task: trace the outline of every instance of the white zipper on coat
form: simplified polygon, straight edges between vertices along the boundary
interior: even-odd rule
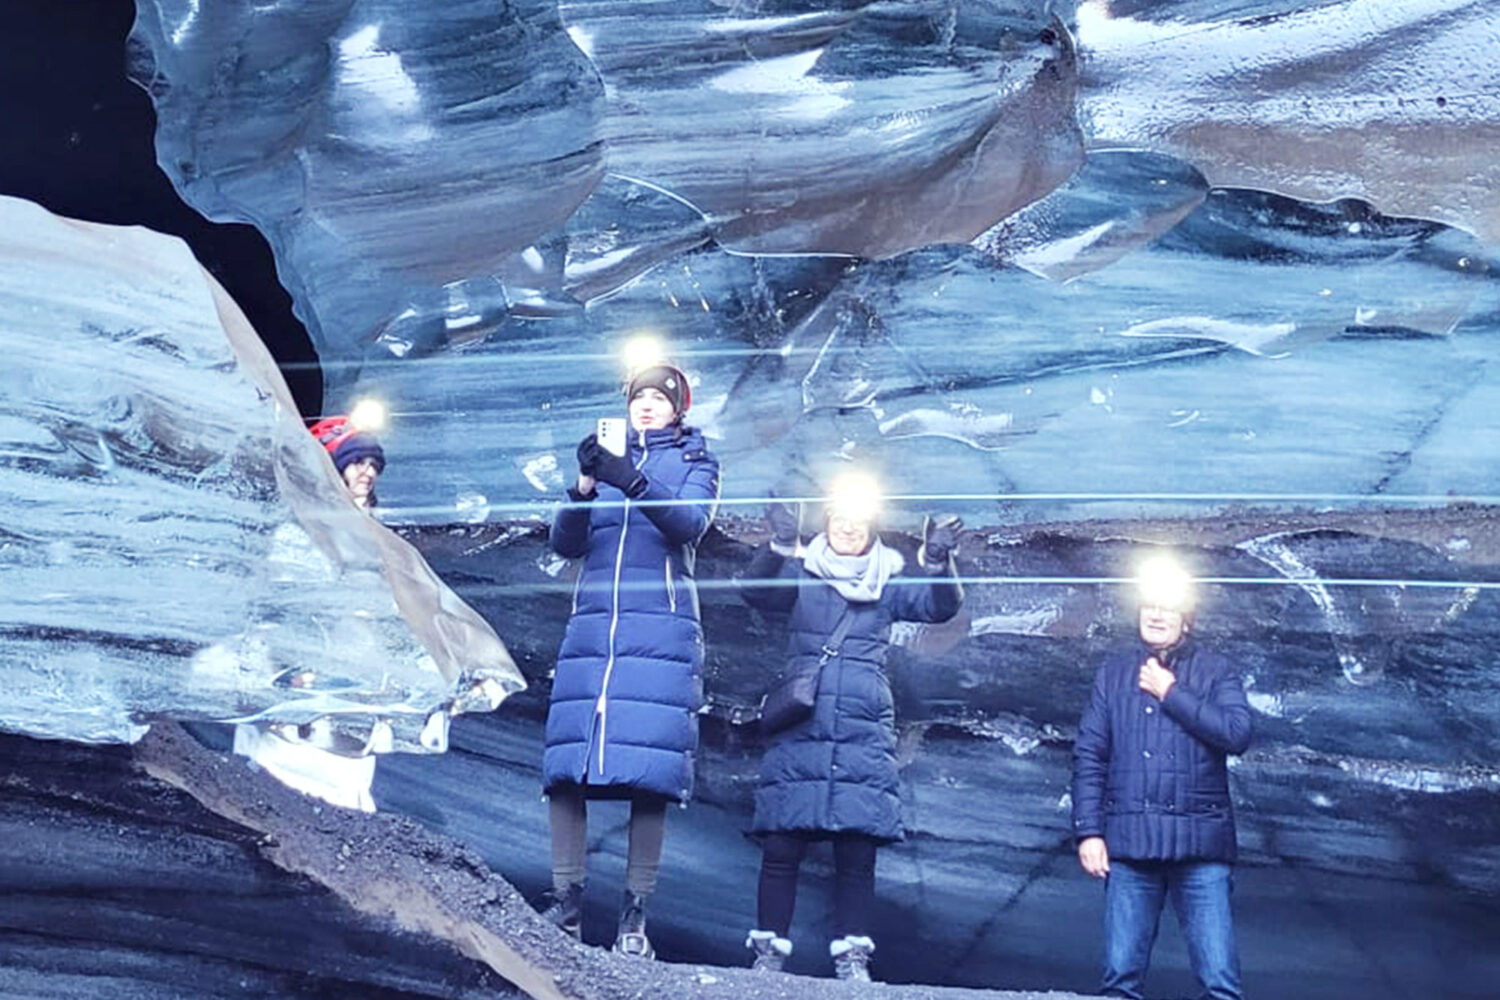
[[[669,601],[670,610],[674,613],[677,611],[677,601],[675,588],[672,576],[670,555],[667,555],[664,560],[665,584]]]
[[[598,769],[601,776],[604,772],[604,757],[607,740],[607,693],[615,661],[615,638],[618,624],[620,595],[619,591],[624,549],[629,522],[630,499],[627,494],[622,509],[622,519],[613,574],[611,619],[608,637],[608,653],[600,691],[596,704],[596,716],[598,720]],[[642,457],[635,467],[638,471],[644,465],[647,455],[645,432],[640,431]]]

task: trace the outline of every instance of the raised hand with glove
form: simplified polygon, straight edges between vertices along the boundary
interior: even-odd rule
[[[936,516],[928,515],[924,518],[923,533],[923,541],[919,554],[920,561],[925,568],[934,569],[947,566],[957,547],[959,534],[962,527],[962,520],[956,515],[946,514]]]
[[[597,434],[591,433],[580,441],[576,453],[579,470],[579,475],[575,486],[569,488],[568,492],[572,500],[576,502],[592,499],[596,493],[597,455],[603,451],[597,440]]]
[[[767,506],[766,517],[767,524],[771,531],[773,547],[783,554],[789,554],[795,550],[800,541],[800,529],[801,513],[800,504],[792,508],[778,500]]]

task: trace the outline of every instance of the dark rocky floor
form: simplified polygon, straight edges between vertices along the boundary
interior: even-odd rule
[[[367,815],[327,807],[286,790],[241,760],[210,750],[170,723],[160,725],[132,751],[1,736],[4,835],[0,840],[4,903],[0,910],[0,996],[89,998],[356,997],[389,1000],[518,996],[510,980],[545,1000],[693,997],[705,1000],[811,1000],[852,996],[944,1000],[1042,1000],[1045,995],[875,986],[856,989],[830,980],[620,958],[573,942],[540,920],[522,898],[464,845],[398,815]]]
[[[493,998],[512,993],[501,978],[442,943],[399,930],[393,922],[362,916],[314,880],[285,872],[262,856],[260,836],[205,810],[190,798],[137,771],[129,748],[87,746],[2,735],[0,747],[0,997],[80,1000],[248,997],[401,999],[420,997]]]

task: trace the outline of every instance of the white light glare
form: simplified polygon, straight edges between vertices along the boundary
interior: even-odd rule
[[[1171,555],[1160,554],[1148,557],[1139,565],[1136,580],[1142,604],[1171,610],[1184,611],[1191,609],[1194,604],[1194,583],[1192,575]]]
[[[387,418],[387,409],[381,401],[371,398],[365,398],[358,401],[350,411],[349,421],[357,430],[375,432],[382,430],[385,426]]]
[[[661,340],[653,334],[643,333],[632,337],[624,344],[623,357],[628,372],[632,375],[644,369],[664,362],[665,354]]]
[[[871,475],[865,472],[852,471],[839,474],[830,484],[829,497],[829,515],[839,515],[858,522],[867,523],[874,521],[880,510],[882,498],[879,482]]]

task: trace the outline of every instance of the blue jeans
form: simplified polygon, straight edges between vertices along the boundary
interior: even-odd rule
[[[1164,901],[1170,897],[1186,942],[1193,970],[1199,982],[1203,1000],[1242,1000],[1239,965],[1231,910],[1232,874],[1228,863],[1200,861],[1163,862],[1111,860],[1106,889],[1105,928],[1105,970],[1101,987],[1101,994],[1140,1000]]]

